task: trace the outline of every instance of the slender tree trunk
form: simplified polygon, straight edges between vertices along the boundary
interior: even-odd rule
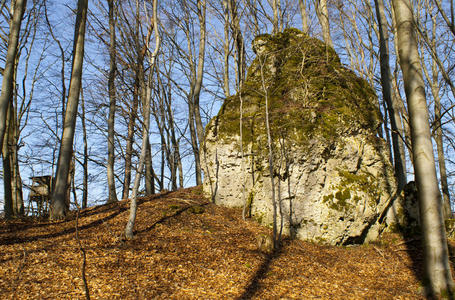
[[[200,27],[199,49],[198,58],[197,68],[196,79],[194,87],[193,99],[194,103],[194,114],[197,133],[199,147],[203,147],[204,139],[204,129],[201,116],[200,109],[200,93],[202,87],[205,57],[206,35],[206,0],[201,0],[203,1],[198,1],[198,16]]]
[[[437,62],[433,59],[431,66],[431,75],[429,74],[428,69],[425,63],[422,63],[422,67],[427,80],[429,82],[434,101],[434,111],[435,119],[433,125],[434,137],[437,147],[437,151],[439,168],[439,172],[442,190],[444,213],[445,219],[452,218],[452,213],[450,201],[450,195],[448,185],[447,173],[445,161],[442,126],[442,111],[440,94],[439,75],[440,73]],[[436,15],[432,15],[432,29],[431,47],[436,49],[437,45],[435,37],[437,33],[437,22]]]
[[[21,24],[22,19],[26,6],[26,0],[16,0],[14,8],[13,16],[10,27],[10,31],[8,39],[8,46],[3,74],[2,87],[0,98],[0,149],[3,149],[3,145],[6,128],[6,117],[9,104],[13,98],[13,86],[18,46]]]
[[[264,75],[264,66],[266,58],[260,58],[261,83],[264,94],[265,102],[265,120],[267,139],[268,154],[269,164],[269,168],[271,188],[272,207],[273,219],[273,246],[276,250],[278,246],[277,233],[277,214],[276,195],[275,190],[274,169],[273,148],[269,117],[269,106],[268,87],[265,80]]]
[[[23,215],[24,209],[22,190],[22,183],[19,170],[18,157],[18,149],[17,122],[16,111],[12,101],[8,109],[6,122],[7,126],[4,139],[2,155],[3,154],[4,175],[5,209],[5,214],[6,218],[17,217]]]
[[[323,38],[325,42],[328,46],[333,47],[333,45],[330,32],[329,21],[329,16],[327,6],[327,0],[315,0],[316,12],[318,19],[322,29]]]
[[[404,159],[404,153],[402,152],[404,148],[402,144],[400,148],[400,143],[402,143],[402,137],[399,136],[400,132],[398,128],[402,128],[401,119],[398,110],[393,104],[392,96],[391,92],[389,60],[388,39],[387,19],[386,19],[383,0],[375,0],[376,13],[379,25],[380,51],[381,81],[383,95],[389,114],[392,132],[392,142],[395,173],[398,183],[398,190],[401,191],[404,187],[406,183],[406,163]]]
[[[67,186],[65,198],[65,204],[66,210],[68,210],[70,206],[71,200],[71,194],[72,190],[73,192],[74,201],[77,202],[76,192],[73,188],[74,179],[75,175],[75,156],[74,151],[71,155],[71,159],[69,169],[66,186]]]
[[[184,21],[181,27],[186,37],[187,47],[188,52],[187,56],[189,64],[189,82],[190,88],[187,94],[188,110],[188,123],[190,132],[191,146],[193,151],[195,166],[195,173],[196,185],[202,184],[202,171],[201,164],[200,149],[203,145],[202,143],[204,138],[202,121],[200,111],[199,102],[200,93],[202,85],[205,56],[206,32],[206,0],[197,1],[197,7],[195,10],[197,14],[199,22],[199,49],[196,67],[194,62],[195,56],[193,48],[194,42],[192,30],[189,25],[190,13],[188,7],[186,8]]]
[[[223,42],[224,50],[224,61],[223,80],[223,84],[224,94],[226,98],[230,96],[229,77],[229,59],[230,53],[229,44],[229,25],[230,27],[229,18],[229,4],[228,2],[232,0],[223,0],[222,2],[223,6],[224,26],[224,44]]]
[[[441,114],[441,104],[439,94],[436,94],[434,98],[435,108],[435,141],[437,146],[437,150],[439,169],[441,185],[442,189],[443,200],[444,214],[446,220],[452,218],[452,212],[450,199],[450,195],[448,183],[448,179],[445,160],[442,129]]]
[[[400,61],[399,55],[395,55],[396,57],[395,66],[391,81],[394,93],[392,94],[392,98],[394,105],[399,113],[402,121],[402,127],[398,129],[400,133],[400,136],[404,138],[401,145],[406,145],[412,165],[414,164],[414,159],[412,153],[411,133],[410,126],[409,116],[406,108],[404,104],[404,100],[401,95],[399,87],[399,76],[398,76]],[[394,9],[392,4],[391,8],[392,18],[392,25],[393,35],[396,37],[398,36],[397,30],[397,26],[395,22],[395,14]],[[399,53],[398,46],[398,39],[394,38],[393,42],[395,53]],[[400,153],[403,153],[402,161],[406,161],[405,155],[404,146]]]
[[[172,151],[174,159],[174,163],[176,171],[176,173],[178,169],[178,174],[179,188],[184,188],[184,182],[183,169],[180,152],[179,141],[176,136],[176,127],[173,110],[172,105],[172,87],[169,80],[167,91],[166,90],[167,95],[165,98],[166,106],[166,110],[168,117],[169,128],[171,137],[171,142],[173,150]],[[170,74],[167,75],[170,77]]]
[[[19,162],[18,149],[19,151],[19,122],[17,109],[18,105],[17,100],[17,93],[13,93],[15,94],[13,103],[10,103],[10,108],[11,112],[9,118],[9,123],[7,131],[7,140],[9,140],[9,147],[11,154],[12,180],[12,189],[13,211],[15,216],[20,216],[24,215],[24,205],[22,189],[22,180],[20,175]],[[17,70],[17,67],[14,68]]]
[[[14,163],[13,174],[14,177],[12,190],[13,194],[13,206],[14,212],[16,216],[23,216],[24,214],[24,205],[22,189],[22,182],[20,174],[17,151],[15,150],[13,162]]]
[[[309,34],[308,17],[306,9],[306,0],[299,0],[299,4],[300,12],[302,20],[302,29],[305,34]]]
[[[276,0],[272,0],[272,4],[273,18],[273,34],[277,34],[279,31],[279,26],[278,5],[278,1]]]
[[[146,195],[151,195],[155,194],[154,172],[153,167],[151,151],[151,145],[149,139],[147,139],[146,150],[147,150],[146,154],[145,163],[145,183]]]
[[[200,160],[201,162],[200,156],[198,142],[196,129],[194,123],[194,105],[190,103],[189,108],[189,121],[188,119],[190,132],[191,142],[192,148],[195,159],[195,169],[196,185],[201,185],[202,183],[201,165]]]
[[[5,140],[2,146],[3,166],[3,170],[4,184],[3,182],[4,190],[4,207],[5,217],[8,219],[12,218],[15,214],[14,209],[12,186],[12,182],[13,178],[12,173],[12,168],[13,168],[11,164],[12,160],[12,154],[10,150],[9,139],[9,128],[11,125],[10,121],[12,116],[12,102],[7,110],[6,118],[6,122],[5,122],[7,126],[6,131],[4,138]]]
[[[253,21],[253,36],[257,36],[260,33],[258,12],[257,7],[257,0],[247,0],[248,8],[249,8],[249,12]]]
[[[84,45],[88,0],[78,0],[78,4],[76,22],[75,28],[73,52],[74,52],[68,100],[65,114],[64,127],[61,142],[54,188],[52,195],[51,210],[50,215],[51,219],[58,219],[63,218],[66,214],[67,208],[65,203],[65,199],[67,188],[67,180],[71,163],[73,142],[78,106],[82,75],[82,69],[84,54]]]
[[[133,230],[135,222],[137,209],[137,193],[139,188],[141,175],[145,160],[147,149],[150,121],[150,114],[151,90],[151,80],[154,69],[156,56],[157,56],[160,45],[160,38],[157,17],[157,0],[153,0],[153,29],[155,32],[155,40],[156,38],[155,48],[154,52],[150,55],[150,71],[148,83],[147,88],[147,95],[145,101],[145,105],[143,109],[144,117],[144,127],[142,139],[142,143],[141,152],[138,164],[137,171],[135,178],[130,207],[130,211],[129,218],[127,224],[125,228],[125,235],[127,239],[133,239]]]
[[[171,137],[172,151],[174,172],[176,175],[178,170],[179,176],[179,180],[180,188],[183,187],[183,175],[179,144],[178,140],[176,138],[175,127],[173,113],[172,108],[170,104],[171,102],[170,98],[172,95],[169,91],[169,94],[167,98],[167,106],[166,110],[168,115],[169,128]],[[177,182],[175,182],[175,189],[177,189]],[[174,179],[177,181],[177,178]]]
[[[242,86],[245,78],[246,68],[246,64],[245,59],[246,55],[245,50],[244,41],[240,25],[240,19],[238,13],[238,8],[236,3],[234,0],[230,0],[229,5],[230,14],[232,22],[232,27],[234,44],[235,50],[236,74],[236,88],[238,92]]]
[[[109,52],[110,60],[110,69],[108,79],[109,106],[108,129],[108,151],[107,174],[108,187],[109,193],[107,203],[118,202],[116,191],[115,182],[115,170],[114,166],[115,160],[115,151],[114,136],[115,132],[114,128],[115,122],[116,98],[115,79],[117,69],[116,66],[116,53],[115,18],[115,10],[116,0],[108,0],[109,10],[109,20],[110,42]]]
[[[133,44],[132,49],[134,52],[135,58],[133,73],[134,71],[134,80],[133,103],[129,115],[127,142],[125,156],[125,170],[122,195],[124,200],[129,197],[129,193],[131,182],[132,166],[132,162],[134,139],[136,128],[135,124],[138,112],[139,101],[143,98],[144,88],[144,65],[143,67],[145,51],[140,42],[141,36],[140,21],[141,23],[139,12],[140,8],[139,1],[136,0],[136,11],[134,27],[133,34]]]
[[[410,0],[391,0],[394,8],[398,37],[398,47],[409,113],[413,151],[415,176],[419,195],[419,200],[421,223],[423,234],[425,274],[429,284],[429,290],[434,294],[440,294],[449,293],[453,297],[452,291],[453,283],[449,262],[447,243],[445,232],[442,207],[436,172],[429,121],[429,115],[426,100],[424,83],[413,22],[413,12]]]
[[[135,83],[135,90],[133,94],[133,102],[129,114],[128,128],[127,135],[127,142],[125,152],[125,169],[122,195],[122,199],[128,199],[131,180],[133,147],[135,131],[135,124],[138,108],[138,96],[139,90],[138,83]]]
[[[83,145],[84,153],[82,166],[83,168],[83,186],[82,205],[82,209],[83,209],[87,208],[88,196],[88,155],[89,157],[88,150],[88,143],[86,126],[85,101],[83,91],[81,91],[81,119],[83,138]]]
[[[452,218],[452,213],[450,199],[450,194],[448,184],[448,180],[446,167],[444,149],[442,127],[442,120],[441,122],[442,114],[441,99],[439,95],[440,87],[439,89],[438,75],[438,71],[437,66],[433,62],[432,69],[433,74],[432,78],[427,78],[430,83],[431,87],[431,91],[433,96],[434,102],[434,112],[435,116],[434,127],[434,138],[436,143],[438,159],[440,179],[441,183],[443,200],[444,215],[445,219]]]

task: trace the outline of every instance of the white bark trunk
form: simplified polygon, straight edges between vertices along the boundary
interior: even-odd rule
[[[333,45],[330,33],[329,20],[329,16],[327,6],[327,0],[315,0],[317,16],[322,29],[323,38],[325,42],[328,46],[333,47]]]
[[[305,34],[308,34],[309,32],[308,21],[308,17],[306,9],[306,1],[304,0],[299,0],[299,5],[302,22],[302,29]]]
[[[137,195],[140,183],[141,176],[145,161],[147,149],[149,131],[150,121],[150,111],[152,75],[154,71],[155,63],[161,41],[159,33],[157,17],[157,0],[153,0],[153,29],[155,32],[155,48],[153,52],[150,56],[150,72],[147,87],[147,93],[143,110],[144,116],[144,128],[142,138],[142,145],[137,170],[135,177],[131,200],[129,218],[125,230],[125,235],[127,239],[133,239],[133,230],[136,218],[137,208]]]
[[[425,274],[429,284],[429,291],[436,294],[451,293],[453,282],[448,259],[448,251],[443,218],[442,205],[436,172],[429,122],[429,116],[425,93],[425,88],[419,56],[417,43],[413,26],[413,12],[410,0],[392,0],[395,15],[398,37],[398,47],[406,94],[408,104],[414,162],[415,177],[419,194],[419,201],[422,229],[423,233]]]

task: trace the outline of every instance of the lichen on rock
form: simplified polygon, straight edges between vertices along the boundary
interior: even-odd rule
[[[219,112],[207,125],[203,156],[205,160],[204,192],[219,204],[234,207],[242,207],[246,198],[250,214],[265,224],[272,223],[272,209],[270,175],[277,179],[275,189],[279,197],[278,208],[278,222],[285,232],[300,238],[334,244],[361,242],[375,237],[387,222],[383,216],[396,196],[396,185],[385,142],[379,135],[381,117],[375,93],[368,83],[343,66],[334,50],[315,38],[310,37],[295,29],[288,29],[276,35],[260,35],[253,40],[253,48],[257,56],[248,70],[247,77],[239,93],[226,99]],[[269,111],[274,158],[273,174],[269,173],[268,162],[267,137],[265,127],[265,96],[269,100]],[[240,153],[240,103],[243,99],[243,124],[242,133],[244,154]],[[390,220],[394,213],[387,213]],[[242,197],[243,185],[246,194]]]

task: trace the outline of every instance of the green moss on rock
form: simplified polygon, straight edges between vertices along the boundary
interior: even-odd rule
[[[214,132],[218,139],[228,142],[240,142],[232,139],[239,135],[240,100],[243,99],[243,144],[251,144],[258,154],[266,148],[265,121],[265,95],[268,95],[272,136],[274,140],[281,138],[297,142],[302,147],[309,146],[310,140],[317,138],[322,143],[330,144],[347,132],[369,131],[373,137],[380,124],[380,114],[375,101],[375,93],[368,83],[343,66],[334,50],[319,40],[308,36],[296,29],[287,29],[283,32],[275,35],[264,34],[255,38],[253,45],[260,43],[261,51],[248,70],[248,75],[240,93],[226,99],[219,113],[209,126],[215,126]]]
[[[362,191],[369,200],[368,204],[372,206],[376,205],[380,198],[380,191],[376,180],[373,175],[365,173],[360,173],[354,174],[348,171],[339,169],[338,172],[340,179],[340,183],[333,187],[333,193],[325,196],[324,195],[323,202],[327,204],[329,208],[339,211],[349,212],[362,198],[357,193]]]

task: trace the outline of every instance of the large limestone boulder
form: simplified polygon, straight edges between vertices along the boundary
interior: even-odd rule
[[[333,49],[295,29],[289,29],[277,35],[260,35],[253,41],[253,48],[257,56],[248,71],[247,78],[240,93],[225,100],[217,116],[207,124],[203,156],[204,162],[204,193],[218,204],[231,207],[246,207],[247,214],[266,225],[272,225],[275,218],[279,230],[298,238],[332,244],[360,243],[376,238],[387,222],[396,222],[395,213],[401,208],[393,202],[396,197],[396,184],[385,141],[379,137],[381,118],[375,93],[368,83],[343,66]],[[266,100],[267,100],[273,152],[271,172],[266,126]],[[274,180],[275,205],[276,217],[274,216],[271,176]],[[242,143],[240,139],[240,108],[242,104]]]

